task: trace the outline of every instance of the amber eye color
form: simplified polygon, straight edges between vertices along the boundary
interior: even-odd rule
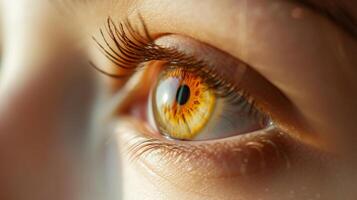
[[[200,73],[195,70],[190,70],[184,67],[176,66],[168,66],[160,72],[152,90],[148,104],[148,118],[152,125],[163,135],[171,139],[186,140],[201,140],[216,139],[248,133],[266,128],[271,125],[271,120],[246,97],[242,94],[242,90],[235,90],[228,88],[229,84],[224,86],[225,88],[216,87],[219,83],[223,83],[222,77],[215,76],[211,74]],[[220,95],[227,91],[229,95]],[[218,79],[212,82],[212,77]]]
[[[170,137],[178,139],[193,139],[206,125],[209,120],[215,105],[216,97],[204,82],[201,77],[197,76],[194,72],[185,71],[184,69],[170,69],[164,71],[159,78],[159,80],[153,94],[152,104],[153,108],[154,117],[160,128],[160,131]]]

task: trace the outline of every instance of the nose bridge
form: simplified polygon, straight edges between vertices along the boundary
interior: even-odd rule
[[[81,138],[87,132],[94,89],[93,77],[90,70],[86,68],[81,55],[72,53],[72,47],[64,42],[66,37],[65,32],[51,14],[50,7],[33,7],[30,1],[22,0],[22,3],[11,1],[4,2],[4,43],[3,66],[0,84],[0,186],[0,199],[27,199],[30,195],[32,199],[70,199],[69,195],[64,198],[63,194],[70,195],[75,185],[71,185],[75,173],[73,165],[78,162],[76,149],[80,148]]]

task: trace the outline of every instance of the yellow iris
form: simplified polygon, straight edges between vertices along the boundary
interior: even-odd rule
[[[173,138],[180,139],[192,139],[200,133],[200,132],[205,126],[209,120],[215,105],[215,95],[207,86],[201,78],[192,72],[186,71],[183,69],[174,69],[163,72],[153,94],[153,110],[155,119],[158,126],[165,134]]]

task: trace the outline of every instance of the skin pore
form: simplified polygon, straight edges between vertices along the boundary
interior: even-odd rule
[[[279,0],[184,0],[180,1],[160,0],[71,1],[65,0],[28,2],[21,0],[15,2],[0,0],[0,49],[0,67],[0,188],[0,199],[122,199],[126,200],[147,199],[193,199],[261,200],[280,199],[354,199],[357,195],[354,189],[357,178],[354,172],[357,164],[356,144],[357,96],[357,70],[355,24],[357,4],[352,1],[324,1],[312,0],[307,3]],[[248,64],[250,71],[242,80],[242,85],[260,102],[260,106],[273,117],[276,125],[273,130],[266,130],[215,140],[194,142],[169,140],[163,137],[149,125],[145,112],[150,91],[158,77],[160,64],[153,62],[130,78],[114,79],[100,73],[90,65],[89,61],[101,70],[110,73],[122,73],[123,69],[117,67],[107,59],[92,37],[105,44],[99,29],[104,30],[109,16],[116,25],[128,19],[134,27],[142,27],[143,21],[154,40],[162,45],[170,45],[168,41],[177,41],[184,50],[191,51],[193,46],[205,60],[234,60]],[[189,38],[186,45],[177,38]],[[341,8],[344,12],[345,19],[338,14]],[[143,151],[151,146],[155,151]],[[148,139],[156,139],[154,143],[148,143]],[[114,41],[108,40],[111,46],[115,45]],[[164,36],[169,39],[159,41]]]

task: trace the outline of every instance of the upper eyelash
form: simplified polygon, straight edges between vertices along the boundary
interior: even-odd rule
[[[215,66],[211,65],[205,61],[197,59],[194,55],[188,55],[173,48],[165,48],[160,46],[155,43],[141,15],[139,15],[142,27],[141,31],[133,26],[128,19],[118,25],[109,17],[107,19],[105,29],[100,29],[100,34],[105,44],[99,42],[93,35],[93,39],[100,49],[109,60],[119,68],[136,71],[144,66],[139,64],[154,60],[165,61],[167,66],[172,67],[180,67],[199,75],[212,91],[214,91],[217,96],[228,100],[233,104],[245,105],[241,109],[247,109],[249,114],[256,116],[259,114],[254,112],[257,111],[256,106],[255,100],[251,97],[247,91],[237,85],[230,82],[219,74]],[[105,72],[91,63],[97,70],[106,75],[116,78],[123,78],[123,76]],[[264,116],[261,120],[266,121],[267,116]],[[114,43],[115,47],[111,46],[110,42]],[[107,34],[104,33],[105,30]]]
[[[208,64],[191,56],[189,56],[172,48],[164,48],[154,43],[154,41],[150,35],[146,25],[141,17],[142,27],[144,34],[140,34],[140,31],[134,28],[131,23],[127,20],[117,26],[112,19],[108,16],[105,31],[115,45],[114,49],[109,43],[109,41],[105,35],[103,29],[100,29],[100,33],[106,47],[93,36],[92,38],[99,47],[106,57],[118,67],[125,69],[135,70],[141,67],[141,63],[153,60],[157,60],[166,61],[168,65],[184,67],[188,70],[195,71],[202,74],[202,77],[208,77],[203,75],[210,74],[210,77],[215,77],[214,79],[220,78],[220,80],[224,80],[211,70],[206,67]],[[223,82],[219,82],[210,80],[206,80],[207,82],[214,89],[218,88]],[[110,76],[116,77],[115,73]],[[118,54],[118,51],[123,54]],[[100,69],[97,66],[96,69]]]
[[[140,63],[141,63],[153,60],[161,60],[168,61],[173,64],[178,64],[184,61],[186,66],[193,66],[202,65],[201,61],[197,61],[192,57],[186,55],[171,48],[164,48],[154,43],[154,41],[149,32],[146,25],[140,16],[142,27],[144,34],[143,34],[132,25],[129,20],[126,20],[117,26],[109,16],[105,28],[107,34],[115,45],[116,51],[109,43],[109,41],[105,35],[103,29],[100,29],[100,33],[106,47],[93,36],[92,38],[109,60],[119,67],[125,69],[130,69],[132,70],[138,68]]]

